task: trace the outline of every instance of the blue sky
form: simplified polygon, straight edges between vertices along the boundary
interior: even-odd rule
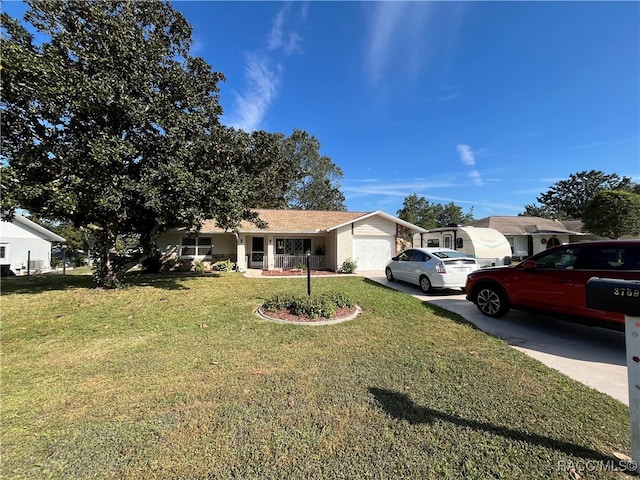
[[[322,145],[321,152],[344,170],[342,185],[348,210],[361,211],[382,210],[395,215],[406,196],[415,193],[435,203],[453,202],[480,218],[491,215],[516,215],[554,183],[580,171],[595,169],[640,179],[640,3],[632,2],[199,2],[173,1],[193,26],[194,54],[202,56],[228,79],[220,87],[224,123],[248,130],[261,129],[289,134],[296,127],[316,136]]]
[[[341,184],[349,211],[382,210],[395,215],[406,196],[415,193],[434,203],[454,202],[479,219],[491,215],[516,215],[555,183],[581,171],[594,169],[640,180],[640,2],[255,2],[173,1],[174,8],[182,12],[193,27],[193,54],[201,57],[227,77],[221,85],[222,123],[250,131],[258,129],[289,135],[295,127],[317,137],[322,146],[320,151],[345,171]]]

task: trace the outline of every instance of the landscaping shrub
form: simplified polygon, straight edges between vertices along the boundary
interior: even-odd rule
[[[212,268],[216,271],[230,272],[235,270],[235,263],[230,260],[226,259],[228,260],[219,261],[214,263]]]
[[[335,315],[339,308],[346,308],[355,306],[355,304],[349,296],[338,292],[330,292],[317,295],[305,296],[300,295],[296,296],[292,295],[277,295],[266,301],[263,305],[264,310],[275,312],[275,311],[286,310],[295,315],[311,318],[316,318],[320,317],[329,318]]]
[[[196,259],[193,263],[193,268],[196,273],[200,273],[200,274],[204,272],[206,268],[206,266],[204,262],[197,260]]]
[[[338,270],[339,273],[345,273],[350,274],[355,272],[357,268],[357,264],[355,260],[348,258],[343,262],[341,266]]]

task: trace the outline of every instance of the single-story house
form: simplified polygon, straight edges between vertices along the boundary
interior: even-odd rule
[[[21,215],[15,215],[12,221],[0,220],[0,264],[3,276],[13,271],[15,275],[51,271],[51,256],[52,242],[65,242],[64,238]]]
[[[422,228],[381,211],[367,212],[293,210],[256,209],[260,219],[267,223],[267,227],[262,229],[250,222],[242,221],[237,233],[225,231],[217,226],[214,220],[205,221],[197,236],[191,236],[186,229],[171,230],[160,236],[157,243],[165,265],[190,265],[195,261],[214,263],[221,260],[230,260],[236,263],[239,270],[250,268],[269,270],[294,268],[300,264],[306,265],[306,253],[310,252],[310,268],[337,271],[347,259],[355,260],[358,270],[381,270],[391,257],[411,243],[413,235],[424,232]]]
[[[492,216],[471,222],[465,225],[491,228],[497,230],[505,236],[511,245],[512,253],[515,258],[524,258],[540,252],[552,246],[574,242],[600,238],[583,230],[583,223],[579,220],[559,221],[529,216]]]

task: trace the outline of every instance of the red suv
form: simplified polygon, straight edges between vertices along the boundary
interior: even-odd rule
[[[640,281],[640,240],[600,240],[581,242],[557,246],[537,254],[514,266],[489,268],[469,273],[466,284],[467,299],[473,302],[484,315],[497,318],[504,316],[510,308],[540,312],[564,319],[605,326],[619,330],[624,330],[624,315],[587,308],[586,293],[586,282],[593,277]]]

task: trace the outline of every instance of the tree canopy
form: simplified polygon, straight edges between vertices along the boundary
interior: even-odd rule
[[[583,218],[585,229],[594,234],[614,239],[627,235],[632,235],[636,236],[640,234],[640,194],[624,191],[600,191],[587,204],[584,210]]]
[[[451,202],[445,205],[436,203],[432,204],[424,197],[419,197],[416,193],[405,197],[402,209],[398,210],[397,214],[399,218],[426,229],[444,227],[450,224],[465,224],[473,221],[473,207],[467,213],[463,213],[462,208]]]
[[[601,171],[592,170],[571,174],[568,179],[557,182],[536,199],[541,205],[526,205],[524,215],[560,220],[577,220],[582,219],[584,209],[589,201],[599,192],[605,190],[616,190],[631,191],[634,187],[630,177],[621,177],[616,174],[606,174]]]
[[[190,56],[191,26],[168,2],[115,1],[111,2],[54,0],[46,2],[30,1],[24,20],[31,28],[2,13],[1,104],[3,120],[1,175],[2,212],[9,217],[17,206],[50,221],[91,229],[95,244],[98,284],[111,285],[117,284],[117,265],[112,262],[118,238],[138,238],[144,246],[151,246],[159,231],[185,225],[195,232],[205,217],[214,218],[222,228],[235,229],[243,218],[261,223],[251,208],[345,209],[338,182],[343,173],[330,159],[319,154],[320,145],[316,138],[296,129],[291,136],[261,131],[249,133],[221,126],[218,82],[225,79],[201,58]],[[30,32],[38,31],[38,43]]]
[[[319,153],[320,143],[316,138],[303,131],[296,129],[284,142],[284,154],[290,165],[294,166],[294,176],[288,187],[286,197],[287,206],[294,209],[343,211],[347,209],[344,204],[345,198],[339,188],[339,181],[343,175],[342,169],[333,163],[330,158]]]
[[[13,205],[3,204],[8,208],[20,206],[42,217],[93,227],[98,241],[100,270],[97,275],[103,284],[112,284],[116,279],[110,258],[117,236],[124,232],[147,236],[159,228],[178,224],[197,225],[202,216],[204,196],[198,161],[212,150],[212,141],[220,127],[218,117],[222,112],[218,99],[218,82],[225,78],[201,59],[190,56],[191,28],[183,17],[166,2],[68,2],[31,2],[24,19],[48,40],[36,44],[32,35],[16,20],[2,13],[2,38],[3,188],[9,190]],[[224,168],[216,168],[206,180],[221,183],[230,178]],[[9,183],[4,181],[5,172],[10,172]]]

